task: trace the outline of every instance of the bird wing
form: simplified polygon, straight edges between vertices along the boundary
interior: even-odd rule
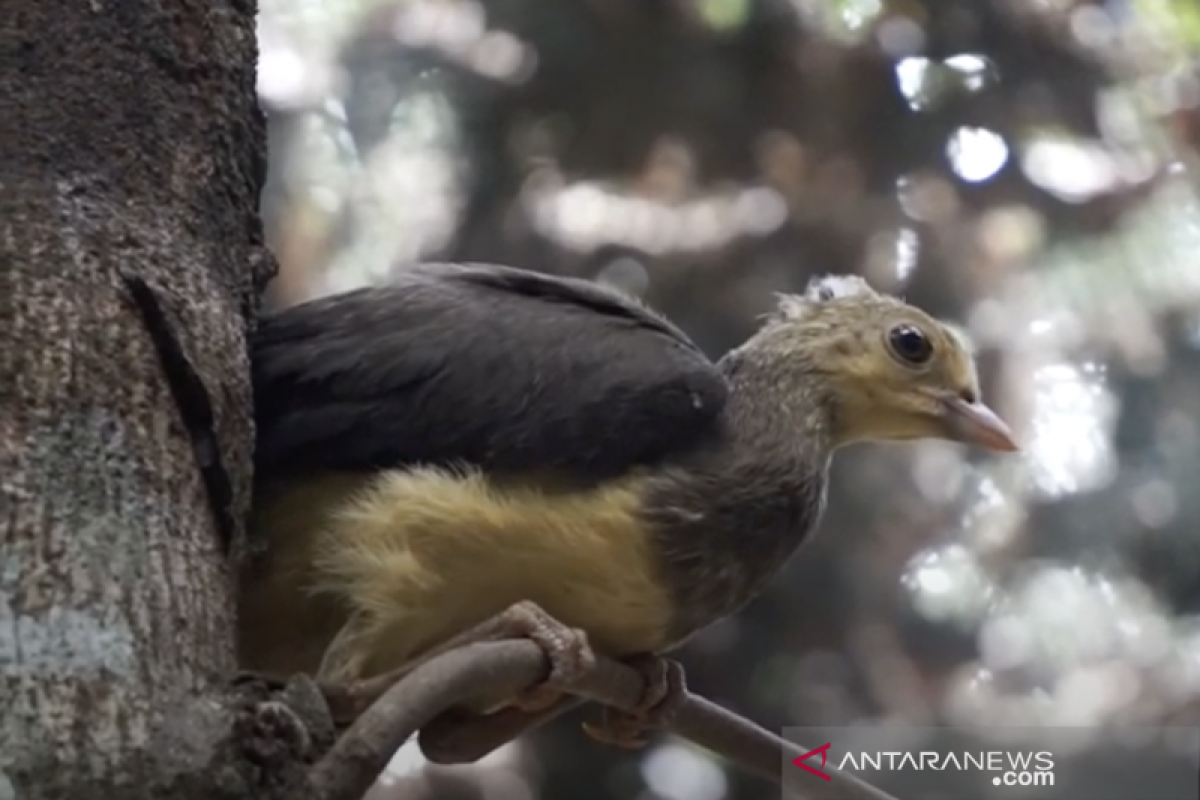
[[[695,441],[714,425],[727,400],[727,385],[716,367],[683,332],[633,299],[595,283],[491,265],[427,264],[403,271],[394,283],[323,298],[266,315],[250,338],[258,433],[256,461],[260,474],[330,470],[373,470],[411,464],[470,465],[502,473],[547,472],[593,482],[618,475],[636,465],[652,463]]]

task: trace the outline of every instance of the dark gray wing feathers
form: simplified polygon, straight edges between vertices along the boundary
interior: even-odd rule
[[[401,272],[393,284],[327,297],[265,316],[251,339],[258,439],[256,461],[260,473],[304,472],[323,469],[370,470],[414,464],[471,465],[502,472],[548,471],[583,480],[601,480],[658,460],[704,436],[725,406],[727,388],[721,375],[684,333],[634,300],[590,282],[489,265],[428,264]]]

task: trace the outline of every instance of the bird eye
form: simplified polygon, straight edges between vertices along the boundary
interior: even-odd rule
[[[927,336],[916,326],[909,324],[902,324],[890,329],[888,336],[888,344],[893,353],[902,360],[911,364],[918,365],[926,363],[932,355],[933,347]]]

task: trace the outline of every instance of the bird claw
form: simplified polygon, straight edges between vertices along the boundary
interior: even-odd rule
[[[352,722],[391,687],[428,662],[449,651],[475,643],[527,638],[538,644],[551,663],[551,672],[546,680],[506,700],[504,704],[533,714],[553,707],[563,695],[563,690],[595,667],[595,657],[582,630],[568,627],[531,602],[523,601],[432,649],[406,664],[386,673],[358,680],[348,679],[332,680],[323,676],[319,681],[326,700],[336,721],[343,726]]]
[[[535,713],[550,708],[560,700],[565,689],[595,668],[596,660],[584,631],[567,626],[551,616],[533,602],[524,601],[511,606],[496,619],[501,638],[529,638],[543,650],[551,664],[550,674],[544,681],[521,692],[509,701],[508,705],[528,713]]]
[[[688,696],[684,668],[676,661],[652,655],[644,655],[629,659],[624,662],[639,672],[646,681],[646,689],[636,708],[628,712],[608,707],[604,707],[602,720],[598,723],[583,723],[584,730],[590,736],[600,742],[628,749],[637,749],[648,743],[647,732],[669,726]]]

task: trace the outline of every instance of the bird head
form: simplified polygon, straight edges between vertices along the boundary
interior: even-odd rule
[[[1019,449],[1008,426],[981,400],[973,350],[964,332],[896,298],[875,292],[863,279],[852,276],[830,276],[812,279],[804,295],[782,295],[778,309],[759,336],[761,345],[788,360],[797,359],[811,377],[820,376],[832,407],[835,438],[839,445],[864,440],[897,441],[928,438],[958,441],[1002,452]]]

